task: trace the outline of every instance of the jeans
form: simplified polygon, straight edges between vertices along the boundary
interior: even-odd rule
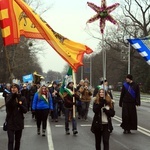
[[[58,119],[58,103],[56,102],[57,103],[53,103],[54,110],[53,111],[53,117],[51,118],[56,119]]]
[[[15,131],[13,130],[9,130],[7,131],[8,139],[8,150],[19,150],[20,148],[20,142],[22,134],[22,129],[20,130]],[[14,144],[15,141],[15,146]]]
[[[82,114],[81,115],[83,119],[87,119],[87,118],[89,107],[90,102],[82,102],[82,113],[81,111]]]
[[[71,109],[65,108],[65,130],[68,131],[69,129],[69,117],[70,115],[73,116],[73,109]],[[76,118],[71,118],[72,120],[71,119],[72,123],[72,130],[77,130],[77,127]]]

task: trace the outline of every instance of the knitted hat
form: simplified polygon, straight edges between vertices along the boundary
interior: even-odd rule
[[[129,74],[125,77],[131,80],[133,80],[133,76],[130,74]]]
[[[84,83],[88,83],[89,85],[89,80],[85,79],[87,80],[84,80]]]

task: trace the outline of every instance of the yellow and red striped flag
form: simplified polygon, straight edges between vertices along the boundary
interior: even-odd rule
[[[84,53],[85,53],[89,54],[93,52],[89,47],[83,44],[78,43],[70,40],[58,33],[53,30],[44,20],[29,7],[24,1],[20,0],[15,0],[16,2],[30,19],[36,27],[43,37],[51,46],[65,61],[69,63],[69,64],[76,73],[78,67],[82,65],[83,65],[82,61]]]
[[[5,46],[18,43],[21,35],[22,35],[28,38],[45,39],[50,45],[65,61],[69,63],[69,64],[76,73],[78,67],[83,65],[82,61],[84,53],[85,53],[89,54],[93,52],[89,47],[83,44],[72,41],[58,33],[53,30],[45,21],[28,6],[24,1],[20,0],[0,0],[0,21],[2,32],[3,42]]]
[[[19,43],[20,37],[22,35],[28,38],[32,38],[43,39],[43,38],[39,32],[31,21],[26,15],[23,11],[14,0],[0,0],[0,25],[2,33],[3,41],[3,42],[5,46],[13,44],[15,44]]]

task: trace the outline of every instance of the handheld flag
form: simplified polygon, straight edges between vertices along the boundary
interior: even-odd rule
[[[72,68],[70,66],[68,70],[68,71],[64,78],[62,85],[59,92],[60,92],[60,93],[62,96],[65,91],[70,95],[73,95],[73,93],[69,88],[68,90],[67,86],[69,82],[73,82],[72,72]]]
[[[29,74],[22,77],[23,78],[23,82],[26,83],[27,82],[31,83],[33,80],[33,75],[31,74]]]
[[[129,42],[139,53],[146,61],[150,66],[150,36],[148,36],[144,38],[127,39]]]
[[[5,46],[18,43],[21,35],[22,35],[28,38],[45,39],[51,46],[65,61],[69,63],[69,64],[73,69],[75,73],[79,67],[83,65],[82,61],[84,53],[85,53],[89,54],[93,52],[88,46],[75,42],[70,40],[58,33],[53,30],[41,17],[37,14],[22,0],[0,0],[0,23],[2,31],[3,42]]]

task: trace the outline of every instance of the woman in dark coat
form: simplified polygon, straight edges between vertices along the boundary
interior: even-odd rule
[[[21,91],[21,95],[25,97],[26,99],[28,111],[30,110],[30,102],[31,104],[30,100],[29,91],[26,84],[23,84],[23,89]]]
[[[126,81],[123,85],[120,97],[119,106],[122,107],[122,121],[121,126],[124,130],[123,132],[124,134],[129,133],[131,133],[130,129],[131,130],[137,130],[137,115],[136,106],[140,106],[140,90],[138,85],[134,82],[133,83],[133,79],[132,75],[128,74],[126,77]]]
[[[21,94],[19,94],[19,85],[15,84],[14,83],[11,87],[11,93],[8,97],[7,95],[6,104],[6,110],[7,114],[6,119],[7,125],[8,143],[8,150],[19,150],[20,148],[20,142],[22,134],[22,130],[24,129],[24,116],[23,114],[27,112],[27,105],[25,97],[21,96]]]
[[[103,146],[104,150],[109,150],[109,142],[110,132],[111,122],[110,124],[111,119],[115,114],[115,112],[113,108],[111,98],[104,90],[105,89],[100,89],[96,96],[96,98],[93,105],[93,112],[95,113],[94,116],[92,125],[91,129],[92,131],[95,135],[95,144],[96,150],[101,150],[101,138],[103,138]],[[105,96],[104,94],[105,92]]]

